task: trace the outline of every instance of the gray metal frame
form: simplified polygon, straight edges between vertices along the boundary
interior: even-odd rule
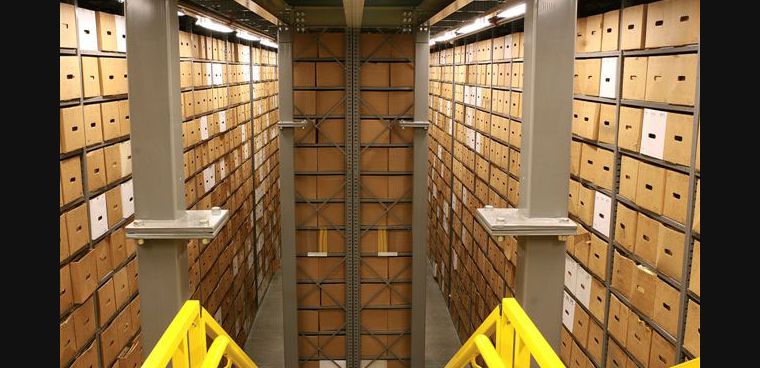
[[[346,142],[348,154],[346,158],[346,197],[347,203],[346,208],[347,222],[346,237],[347,241],[346,274],[346,293],[347,317],[348,325],[346,331],[346,359],[347,367],[356,368],[360,367],[361,359],[361,347],[360,288],[361,284],[360,273],[361,260],[360,247],[361,232],[360,219],[360,155],[361,151],[359,126],[360,122],[360,80],[359,65],[360,61],[359,40],[359,29],[349,27],[346,31],[346,62],[345,67],[346,79]]]

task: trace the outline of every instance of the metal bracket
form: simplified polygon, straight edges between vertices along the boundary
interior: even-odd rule
[[[177,219],[171,220],[156,220],[136,219],[126,227],[126,237],[132,239],[138,239],[138,244],[142,244],[143,239],[202,239],[205,245],[211,239],[218,235],[223,226],[229,219],[230,215],[229,210],[225,210],[218,207],[214,207],[210,210],[190,210],[184,211],[184,215]]]
[[[410,121],[400,120],[398,125],[402,128],[422,128],[427,130],[429,126],[429,122],[425,121]]]
[[[576,233],[577,223],[566,217],[556,218],[534,217],[529,217],[525,215],[524,210],[513,208],[495,208],[491,205],[486,207],[477,209],[477,219],[486,229],[490,235],[496,237],[525,235],[536,236],[562,236],[573,235]]]
[[[278,126],[280,129],[289,128],[299,128],[304,129],[308,124],[307,120],[305,118],[304,120],[296,122],[297,121],[282,121],[278,122]]]

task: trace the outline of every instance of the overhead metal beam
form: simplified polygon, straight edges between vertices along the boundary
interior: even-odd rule
[[[345,16],[346,26],[350,28],[361,28],[362,22],[362,18],[364,11],[364,0],[343,0],[343,7],[345,12]]]
[[[282,21],[262,7],[255,2],[250,0],[234,0],[239,4],[265,19],[271,23],[275,25],[279,25]]]
[[[427,22],[430,26],[432,26],[451,15],[470,3],[475,0],[456,0],[450,4],[430,18]]]

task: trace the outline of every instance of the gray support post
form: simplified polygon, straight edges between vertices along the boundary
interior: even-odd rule
[[[346,241],[345,301],[346,305],[346,367],[357,368],[361,366],[361,323],[360,314],[362,309],[360,296],[361,290],[361,282],[360,273],[361,261],[360,240],[361,236],[360,213],[360,159],[361,151],[359,130],[361,122],[360,109],[361,94],[360,89],[360,73],[361,63],[359,51],[360,28],[349,27],[346,31],[346,68],[345,72],[346,90],[346,183]]]
[[[413,211],[412,234],[413,243],[412,300],[411,367],[425,367],[425,331],[426,309],[426,248],[428,232],[427,225],[428,221],[427,212],[427,190],[426,177],[428,173],[428,156],[427,129],[415,128],[413,142]],[[428,96],[428,68],[430,48],[428,43],[429,33],[427,26],[422,26],[416,34],[415,55],[415,91],[414,122],[427,122]]]
[[[294,130],[290,128],[282,128],[280,134],[279,164],[280,176],[280,207],[282,215],[280,221],[281,243],[282,284],[283,300],[283,325],[284,363],[286,368],[298,368],[298,336],[297,313],[296,272],[295,232],[294,150]],[[292,54],[292,40],[290,31],[280,29],[278,33],[278,74],[280,122],[292,122],[293,118]]]
[[[525,22],[525,86],[523,95],[524,119],[521,153],[521,179],[520,208],[525,210],[530,217],[567,217],[567,204],[569,169],[568,161],[571,137],[572,80],[574,53],[574,32],[576,20],[576,0],[526,0],[527,8]],[[517,299],[555,351],[559,351],[560,339],[565,244],[556,236],[518,237],[518,256],[516,282]]]
[[[175,219],[181,216],[184,210],[184,190],[179,73],[177,0],[130,0],[126,7],[130,112],[132,119],[131,135],[136,219]],[[143,341],[147,351],[151,350],[182,305],[189,296],[188,265],[185,240],[146,240],[137,249],[139,265]]]

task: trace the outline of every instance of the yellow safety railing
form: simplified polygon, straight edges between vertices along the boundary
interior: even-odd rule
[[[473,367],[480,367],[476,362],[477,357],[481,357],[488,368],[504,368],[509,367],[530,368],[531,355],[540,367],[565,367],[557,355],[527,315],[514,298],[504,298],[500,307],[496,308],[476,330],[455,355],[447,364],[445,368],[459,368],[466,367],[468,363]],[[495,347],[489,337],[495,334]]]
[[[171,362],[173,368],[217,368],[225,360],[225,367],[233,366],[243,368],[257,368],[255,364],[203,307],[198,300],[187,300],[144,362],[142,368],[164,368]],[[207,337],[214,339],[211,345],[207,350]]]
[[[700,366],[700,358],[698,357],[696,358],[671,367],[672,368],[699,368]]]

